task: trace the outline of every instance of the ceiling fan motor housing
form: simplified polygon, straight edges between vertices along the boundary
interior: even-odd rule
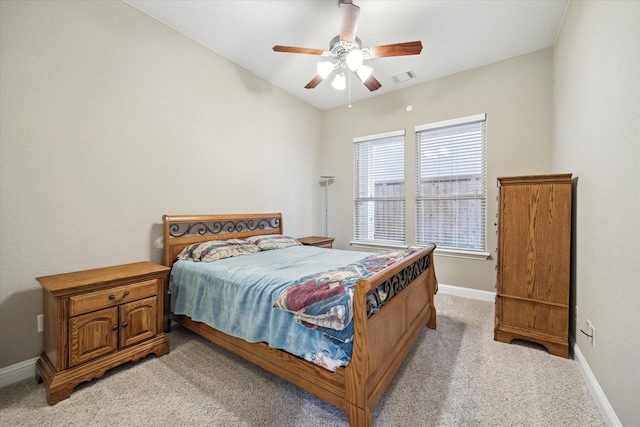
[[[344,55],[348,54],[352,50],[357,49],[361,49],[361,40],[357,37],[355,37],[355,42],[352,43],[344,41],[340,39],[340,35],[337,35],[331,40],[330,45],[330,50],[331,55],[340,58]]]

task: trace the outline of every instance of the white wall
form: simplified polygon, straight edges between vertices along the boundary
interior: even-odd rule
[[[407,239],[409,244],[414,244],[414,202],[411,196],[415,191],[415,126],[481,113],[487,113],[487,192],[487,249],[493,256],[485,261],[438,256],[435,261],[438,279],[441,283],[494,292],[496,274],[495,267],[497,195],[496,178],[502,176],[549,173],[551,169],[552,97],[552,49],[543,50],[382,95],[354,104],[352,108],[340,107],[324,112],[322,163],[322,169],[336,175],[335,182],[330,186],[329,195],[330,219],[329,234],[336,237],[335,247],[347,249],[353,237],[353,137],[402,129],[406,129],[405,148],[406,205]],[[411,112],[406,111],[407,104],[413,106]],[[382,84],[395,84],[390,81]]]
[[[0,26],[0,226],[0,368],[40,355],[43,335],[37,333],[36,317],[42,310],[42,291],[34,277],[148,259],[160,263],[160,251],[153,247],[153,240],[161,235],[162,214],[257,212],[283,212],[285,232],[297,236],[313,233],[314,191],[318,191],[321,112],[172,30],[130,6],[118,1],[1,1]]]
[[[579,348],[623,426],[640,426],[640,410],[638,404],[640,392],[640,263],[637,258],[640,251],[640,118],[640,1],[573,1],[570,5],[555,48],[554,63],[554,125],[553,170],[573,172],[578,178],[575,193],[574,301],[579,308],[577,326],[584,329],[587,318],[596,328],[595,347],[591,347],[584,335],[577,331],[575,338]]]

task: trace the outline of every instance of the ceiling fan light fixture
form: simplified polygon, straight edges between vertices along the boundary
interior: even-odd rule
[[[370,77],[373,71],[373,69],[372,68],[365,65],[362,65],[357,69],[356,74],[361,81],[364,82]]]
[[[334,66],[333,62],[329,61],[322,61],[317,64],[317,71],[319,76],[323,79],[327,78],[330,75],[334,68]]]
[[[345,72],[354,73],[363,84],[371,93],[382,87],[381,83],[372,75],[372,68],[364,65],[363,61],[378,58],[414,55],[419,55],[423,49],[421,41],[398,43],[369,47],[363,47],[361,40],[356,34],[358,26],[358,20],[360,8],[353,4],[353,0],[338,0],[338,4],[343,10],[342,28],[339,34],[332,38],[329,44],[329,50],[323,50],[315,48],[309,48],[277,45],[273,46],[273,51],[280,52],[323,56],[330,61],[321,60],[317,65],[317,75],[303,87],[307,89],[314,89],[323,81],[335,74],[331,84],[337,90],[344,90],[349,84],[349,101],[351,94],[351,73],[345,77]],[[406,75],[407,80],[415,77],[412,72]],[[401,78],[394,75],[394,79],[397,83]],[[349,76],[349,83],[345,80]]]
[[[351,71],[355,71],[361,67],[363,63],[363,52],[359,49],[352,49],[347,55],[345,60],[348,67]]]
[[[342,73],[336,75],[331,84],[335,89],[340,90],[344,90],[346,86],[345,75]]]

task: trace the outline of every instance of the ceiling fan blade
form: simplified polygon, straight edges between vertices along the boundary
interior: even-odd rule
[[[340,40],[352,43],[356,41],[356,34],[360,9],[357,5],[355,5],[350,1],[344,1],[340,0],[339,5],[343,10],[343,21],[340,36]]]
[[[370,90],[372,92],[377,90],[382,86],[380,82],[372,75],[370,75],[368,79],[362,83]]]
[[[272,49],[276,52],[291,53],[304,54],[317,55],[321,55],[325,52],[320,49],[306,48],[286,46],[275,45]]]
[[[323,78],[318,75],[316,75],[305,87],[305,89],[312,89],[314,88],[324,80]]]
[[[378,89],[382,86],[380,82],[371,74],[367,79],[363,81],[355,70],[353,73],[370,91],[374,91]]]
[[[369,48],[369,52],[370,58],[374,58],[398,56],[415,55],[420,54],[422,50],[422,45],[421,41],[410,42],[393,44],[374,47]]]

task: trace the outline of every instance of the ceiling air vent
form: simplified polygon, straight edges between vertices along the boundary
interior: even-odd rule
[[[415,78],[415,73],[412,71],[405,71],[392,76],[392,80],[396,83],[402,83]]]

